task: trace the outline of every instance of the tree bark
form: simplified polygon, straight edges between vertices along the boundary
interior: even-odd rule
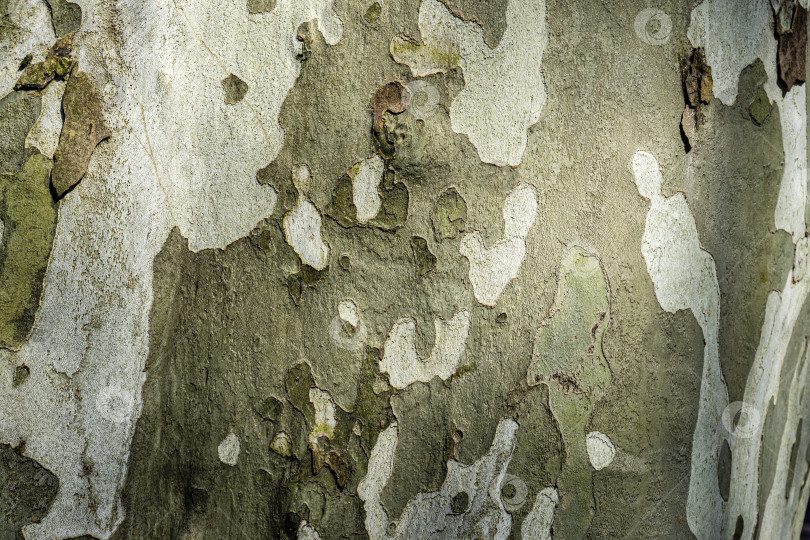
[[[706,0],[692,7],[681,2],[509,0],[0,0],[0,531],[4,538],[514,538],[531,539],[638,538],[755,539],[798,538],[810,492],[810,289],[807,186],[806,1]]]

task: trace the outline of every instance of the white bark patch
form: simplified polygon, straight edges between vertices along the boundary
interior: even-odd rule
[[[45,55],[56,39],[54,31],[49,8],[43,0],[12,0],[9,4],[8,22],[18,29],[9,31],[7,35],[0,36],[0,97],[4,96],[13,90],[15,84],[20,75],[19,66],[26,55],[33,54],[32,62],[44,61]]]
[[[436,376],[446,381],[456,370],[465,348],[470,326],[471,314],[467,310],[456,313],[448,322],[438,317],[434,320],[435,330],[435,344],[428,359],[420,359],[415,346],[416,321],[411,317],[399,319],[394,325],[385,343],[383,357],[380,363],[380,371],[388,373],[391,385],[400,390],[417,381],[428,382]]]
[[[321,538],[319,534],[311,524],[304,520],[301,522],[297,531],[297,540],[320,540]]]
[[[225,464],[231,466],[235,466],[237,463],[240,450],[240,440],[235,434],[231,432],[221,442],[218,447],[218,456],[220,461]]]
[[[509,281],[516,278],[526,254],[526,238],[535,220],[537,209],[536,189],[531,185],[522,181],[508,195],[503,209],[504,225],[504,233],[502,238],[494,243],[490,248],[486,248],[481,234],[478,230],[463,236],[460,243],[460,253],[470,261],[469,278],[472,284],[475,297],[483,305],[494,306]]]
[[[793,280],[798,281],[803,280],[807,274],[808,270],[808,264],[810,264],[810,237],[804,237],[796,243],[794,251],[794,259]]]
[[[40,115],[27,136],[25,143],[26,147],[34,147],[42,154],[52,160],[57,146],[62,127],[61,104],[66,82],[62,81],[51,81],[45,89],[42,95],[42,105]]]
[[[330,339],[339,347],[346,350],[356,351],[362,348],[367,338],[368,331],[365,323],[361,320],[359,308],[352,300],[344,299],[338,304],[338,315],[333,318],[329,326],[329,331]]]
[[[660,167],[654,156],[648,152],[640,151],[635,154],[633,165],[636,183],[640,194],[651,202],[651,208],[647,214],[645,231],[642,240],[642,252],[661,308],[671,313],[685,309],[691,310],[703,332],[705,344],[698,417],[693,436],[690,484],[687,505],[687,519],[691,530],[700,540],[721,538],[722,522],[717,516],[723,515],[725,503],[720,493],[717,471],[720,451],[724,438],[721,421],[722,412],[728,403],[728,395],[720,367],[718,347],[720,296],[714,261],[711,255],[701,248],[694,218],[682,192],[666,198],[661,193],[663,179]]]
[[[365,526],[371,540],[375,540],[388,538],[387,530],[389,522],[387,513],[381,502],[381,494],[393,471],[394,457],[398,439],[398,425],[393,423],[380,433],[370,455],[367,467],[367,474],[358,485],[357,494],[364,501],[365,519]]]
[[[287,457],[292,456],[292,442],[288,434],[284,432],[278,432],[271,442],[270,447],[274,452],[282,456]]]
[[[586,436],[586,446],[589,460],[592,467],[596,470],[600,470],[608,466],[613,462],[616,452],[615,448],[610,438],[606,435],[598,431],[591,431]]]
[[[352,179],[353,193],[353,200],[357,213],[357,220],[361,223],[366,223],[377,215],[380,209],[382,201],[378,189],[383,176],[384,168],[384,161],[380,156],[376,155],[359,163],[357,171]]]
[[[393,38],[390,51],[396,61],[408,65],[415,77],[421,77],[459,67],[463,69],[465,85],[450,106],[450,118],[453,131],[467,135],[483,162],[499,165],[519,166],[527,144],[527,129],[538,121],[546,99],[546,92],[542,70],[542,57],[548,41],[545,0],[511,0],[506,8],[507,27],[497,47],[491,48],[484,42],[482,28],[474,22],[465,22],[454,16],[444,4],[437,0],[422,0],[419,16],[419,27],[423,42],[415,46],[402,37]]]
[[[768,0],[707,0],[693,9],[687,35],[694,48],[704,47],[707,61],[712,70],[712,92],[724,105],[731,105],[735,102],[738,90],[737,86],[740,72],[758,58],[762,60],[768,79],[765,83],[765,90],[772,102],[781,98],[781,91],[777,85],[776,64],[777,44],[773,29],[773,12]]]
[[[293,178],[299,193],[297,202],[294,208],[283,217],[283,225],[286,241],[296,252],[304,263],[318,270],[323,270],[328,264],[328,255],[329,249],[323,240],[321,232],[322,218],[317,209],[307,198],[306,193],[310,178],[309,168],[303,165],[296,168],[293,172]]]
[[[794,243],[800,240],[805,235],[805,207],[808,187],[807,168],[807,118],[806,85],[794,85],[779,103],[779,108],[785,157],[784,168],[775,214],[774,222],[777,229],[782,229],[792,235]]]
[[[809,358],[808,354],[806,342],[794,370],[789,389],[785,423],[777,454],[776,469],[770,491],[767,497],[759,530],[760,538],[796,538],[792,531],[793,514],[798,513],[795,498],[797,488],[801,485],[802,481],[797,486],[795,477],[791,492],[787,493],[787,481],[791,471],[791,454],[794,449],[797,434],[796,427],[800,418],[804,415],[804,422],[809,421],[806,416],[807,410],[808,387],[805,383],[808,375]],[[797,457],[795,464],[798,468],[801,462],[806,460]],[[804,456],[807,454],[803,453],[796,456]]]
[[[358,309],[355,303],[350,300],[344,300],[339,303],[338,310],[340,319],[354,327],[360,326],[360,319]]]
[[[316,18],[327,43],[335,45],[342,35],[342,24],[331,9],[332,0],[280,1],[271,14],[250,15],[241,1],[178,0],[168,3],[161,0],[150,0],[133,6],[121,5],[124,42],[121,53],[133,72],[131,86],[125,90],[137,105],[131,125],[154,161],[154,170],[161,181],[174,219],[194,252],[207,248],[222,248],[248,233],[259,221],[271,215],[276,202],[275,190],[256,181],[256,171],[276,157],[284,137],[278,122],[279,111],[301,68],[295,56],[302,46],[295,38],[299,24]],[[247,96],[237,104],[227,105],[221,80],[233,73],[248,84]],[[84,21],[98,17],[111,0],[87,6]],[[89,59],[80,54],[80,65],[85,66]]]
[[[556,506],[559,501],[559,497],[557,489],[552,487],[546,487],[539,493],[531,510],[525,517],[521,527],[521,536],[523,540],[552,540],[552,535],[551,530],[553,523]]]
[[[366,514],[365,524],[371,540],[440,537],[447,538],[459,538],[478,537],[500,540],[508,538],[512,525],[512,520],[501,499],[501,486],[513,454],[518,425],[513,419],[504,419],[499,424],[492,444],[487,454],[474,463],[468,466],[452,459],[447,462],[447,475],[439,491],[420,493],[405,506],[398,523],[392,523],[390,529],[388,515],[380,500],[380,495],[391,475],[398,436],[397,427],[394,423],[380,434],[369,459],[367,476],[358,485],[358,494],[363,501]],[[466,510],[460,513],[453,512],[451,504],[454,497],[463,492],[467,494],[468,504]]]
[[[241,2],[194,0],[83,0],[82,27],[72,42],[81,68],[98,84],[104,100],[104,116],[114,135],[95,150],[83,181],[63,199],[40,306],[31,336],[18,353],[0,351],[8,365],[26,364],[31,371],[27,381],[15,389],[8,381],[0,383],[0,442],[14,445],[26,440],[26,454],[59,477],[58,493],[44,519],[23,529],[28,540],[91,536],[108,539],[125,517],[119,494],[124,482],[130,444],[142,405],[141,396],[149,339],[149,313],[152,302],[152,263],[173,226],[178,226],[193,250],[225,246],[249,232],[275,205],[275,191],[256,182],[255,172],[274,158],[283,144],[277,113],[299,73],[297,27],[316,17],[328,44],[339,40],[342,25],[331,9],[331,0],[279,1],[272,13],[251,16]],[[38,62],[56,38],[45,2],[23,0],[12,16],[26,31],[0,35],[0,88],[4,94],[13,86],[19,61],[30,51]],[[225,105],[221,80],[234,72],[249,84],[248,95],[236,105]],[[119,389],[132,414],[110,415],[103,395],[111,388]],[[90,475],[82,469],[83,459],[94,463]]]
[[[336,411],[335,405],[329,393],[317,388],[311,388],[309,391],[309,398],[315,409],[315,425],[309,436],[310,443],[316,443],[319,436],[325,436],[330,439],[334,438],[335,430],[337,426]]]

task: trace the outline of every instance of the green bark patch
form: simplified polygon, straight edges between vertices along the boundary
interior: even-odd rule
[[[563,440],[565,459],[556,482],[560,497],[559,510],[555,518],[555,534],[565,538],[581,538],[588,529],[596,509],[592,487],[592,468],[587,454],[585,436],[587,426],[596,403],[604,396],[611,381],[610,368],[602,350],[602,338],[610,316],[610,299],[607,278],[599,260],[577,246],[567,252],[561,264],[557,294],[548,320],[544,322],[536,335],[532,360],[527,373],[528,385],[544,384],[548,387],[549,407],[556,421]]]
[[[761,126],[765,121],[772,110],[773,106],[770,101],[763,87],[760,87],[754,99],[749,107],[749,113],[752,119],[756,124]]]
[[[110,132],[103,117],[101,99],[87,74],[73,69],[65,88],[62,105],[64,116],[64,122],[58,145],[54,155],[54,162],[51,180],[56,194],[60,197],[76,185],[84,176],[93,151],[101,141],[110,137]]]
[[[301,304],[302,296],[306,289],[313,287],[320,281],[328,276],[329,272],[329,266],[320,271],[306,264],[302,264],[299,272],[289,275],[286,282],[290,296],[296,305]]]
[[[247,0],[247,8],[248,12],[252,14],[269,13],[274,9],[276,4],[276,0]]]
[[[383,230],[390,231],[398,229],[403,226],[408,217],[409,193],[407,186],[402,182],[396,181],[394,171],[386,170],[379,188],[381,203],[380,209],[375,217],[363,224],[357,220],[357,210],[353,200],[353,189],[351,176],[347,174],[340,179],[335,186],[327,214],[334,219],[343,227],[376,227]]]
[[[248,86],[246,82],[234,74],[229,74],[226,78],[221,81],[221,83],[225,91],[225,103],[231,105],[236,104],[244,98],[248,90]]]
[[[15,449],[8,445],[0,445],[0,537],[9,539],[22,538],[21,529],[25,525],[39,521],[46,513],[57,492],[59,483],[57,477],[36,462],[22,455],[24,451],[24,444]]]
[[[465,201],[455,188],[450,188],[440,195],[435,204],[431,214],[431,219],[436,241],[440,242],[446,239],[456,238],[459,234],[465,230],[467,214],[467,206]]]
[[[376,23],[380,19],[382,8],[379,2],[375,2],[370,5],[363,16],[365,21],[369,23]]]
[[[24,162],[25,138],[41,112],[41,98],[26,92],[11,92],[0,100],[0,174],[17,174]]]
[[[271,538],[295,538],[300,519],[314,521],[323,538],[363,535],[362,502],[354,494],[379,431],[393,420],[389,399],[392,391],[377,387],[379,350],[368,347],[352,353],[360,365],[356,377],[349,377],[340,349],[318,335],[321,308],[330,303],[308,297],[296,307],[286,293],[283,268],[296,262],[277,227],[270,227],[235,242],[225,249],[189,253],[186,242],[175,228],[156,260],[155,288],[147,378],[143,391],[144,407],[131,447],[128,478],[122,495],[127,517],[114,538],[163,538],[193,533],[206,538],[258,537]],[[320,423],[310,392],[324,391],[308,362],[323,357],[336,364],[346,383],[354,385],[357,398],[352,412],[335,402],[335,428]],[[230,467],[219,461],[216,448],[231,431],[239,438],[241,447],[237,465]],[[311,295],[323,298],[321,286],[329,287],[327,279]],[[222,318],[222,308],[232,314]],[[296,312],[298,316],[277,316]],[[177,388],[172,381],[184,381]]]
[[[61,37],[75,32],[81,27],[82,17],[82,11],[80,6],[73,2],[66,0],[46,0],[50,10],[54,28],[57,36]]]
[[[421,237],[415,236],[412,239],[412,246],[416,268],[416,272],[417,276],[421,277],[436,268],[437,258],[429,249],[427,240]]]
[[[37,152],[31,155],[17,175],[0,175],[0,212],[5,225],[5,230],[0,248],[0,346],[16,348],[22,345],[32,327],[42,291],[45,272],[52,247],[57,215],[49,187],[50,161]]]
[[[23,70],[15,85],[15,90],[43,90],[54,78],[65,78],[71,71],[74,61],[71,56],[72,52],[72,35],[67,35],[57,40],[46,56],[45,60],[33,64],[24,60],[19,69]]]
[[[12,92],[0,101],[0,184],[0,217],[3,225],[0,230],[0,347],[19,348],[27,337],[32,327],[42,290],[42,284],[55,233],[56,212],[49,188],[50,161],[35,151],[27,156],[24,147],[26,135],[36,120],[40,110],[40,97],[24,92]]]

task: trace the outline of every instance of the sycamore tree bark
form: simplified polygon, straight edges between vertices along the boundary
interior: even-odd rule
[[[0,537],[5,538],[212,538],[756,539],[797,538],[810,492],[810,247],[807,234],[806,0],[601,1],[523,0],[0,0]]]

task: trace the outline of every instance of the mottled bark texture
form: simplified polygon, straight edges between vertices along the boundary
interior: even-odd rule
[[[692,538],[700,540],[797,538],[810,490],[810,290],[807,183],[806,0],[720,0],[647,2],[636,0],[0,0],[0,537],[45,540],[55,538],[535,539]]]

